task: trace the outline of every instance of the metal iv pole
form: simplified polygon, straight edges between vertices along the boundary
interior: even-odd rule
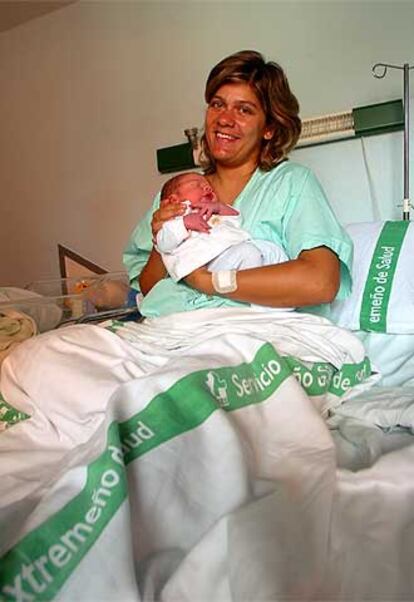
[[[410,208],[411,206],[409,192],[409,71],[414,68],[407,63],[401,66],[383,63],[376,63],[372,68],[372,72],[375,77],[380,79],[386,76],[387,68],[403,70],[404,111],[404,188],[403,211],[403,220],[409,221],[410,217]]]

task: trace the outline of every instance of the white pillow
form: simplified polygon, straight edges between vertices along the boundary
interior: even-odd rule
[[[353,289],[351,296],[342,301],[335,301],[331,307],[331,319],[340,326],[351,329],[385,333],[414,333],[414,233],[413,224],[407,221],[389,221],[352,224],[345,228],[354,242]]]

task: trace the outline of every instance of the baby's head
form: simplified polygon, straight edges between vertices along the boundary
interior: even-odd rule
[[[161,200],[169,198],[176,201],[190,201],[190,203],[202,201],[209,202],[215,202],[217,199],[216,195],[206,178],[200,174],[192,172],[187,172],[173,177],[164,184],[161,191]]]

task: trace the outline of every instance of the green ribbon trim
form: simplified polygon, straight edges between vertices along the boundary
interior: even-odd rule
[[[387,329],[387,315],[394,277],[402,245],[409,226],[409,221],[386,221],[379,236],[372,258],[362,298],[360,314],[360,330],[386,333]]]
[[[17,410],[6,401],[0,392],[0,431],[7,428],[11,427],[19,422],[31,418],[28,414]]]

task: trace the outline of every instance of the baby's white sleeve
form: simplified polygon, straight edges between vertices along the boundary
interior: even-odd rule
[[[156,248],[161,253],[170,253],[174,251],[179,244],[189,237],[190,233],[185,227],[183,216],[178,217],[168,221],[164,224],[157,234],[156,239]]]

